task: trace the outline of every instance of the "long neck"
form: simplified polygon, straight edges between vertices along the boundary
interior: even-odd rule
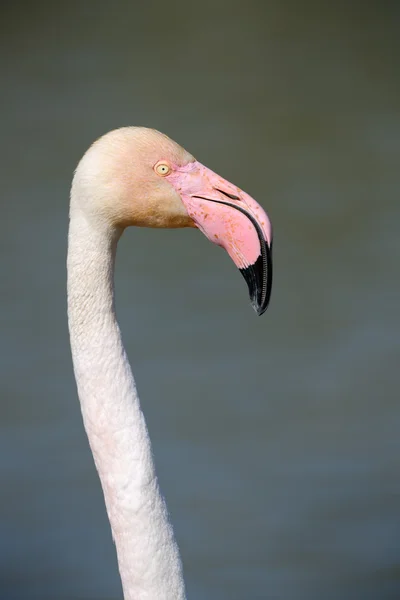
[[[184,600],[185,594],[181,563],[165,503],[160,493],[152,456],[150,441],[131,370],[123,345],[114,309],[113,288],[113,274],[118,232],[91,225],[75,206],[72,198],[68,253],[68,316],[74,369],[85,427],[102,486],[108,515],[116,547],[125,600]]]

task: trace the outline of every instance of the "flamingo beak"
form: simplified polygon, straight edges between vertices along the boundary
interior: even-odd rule
[[[180,195],[188,213],[196,225],[209,240],[225,249],[241,272],[248,285],[252,305],[259,316],[266,311],[270,299],[272,283],[272,228],[268,216],[259,204],[247,194],[200,163],[196,161],[174,171],[167,177]]]

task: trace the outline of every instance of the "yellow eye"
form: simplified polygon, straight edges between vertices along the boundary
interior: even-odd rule
[[[159,162],[155,165],[154,169],[157,174],[163,177],[168,176],[171,172],[171,168],[167,163],[163,162]]]

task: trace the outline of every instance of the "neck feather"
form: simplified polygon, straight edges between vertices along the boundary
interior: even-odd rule
[[[84,423],[102,486],[108,515],[116,547],[125,600],[183,600],[185,595],[180,558],[165,504],[160,493],[153,461],[150,441],[129,363],[123,346],[114,308],[113,276],[116,248],[120,233],[114,229],[91,224],[75,205],[72,197],[69,236],[68,261],[68,314],[73,363]]]

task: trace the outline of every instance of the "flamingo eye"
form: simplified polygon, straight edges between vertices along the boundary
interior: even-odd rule
[[[171,168],[167,163],[161,161],[156,164],[154,168],[155,172],[159,175],[163,177],[164,177],[170,174],[172,169]]]

